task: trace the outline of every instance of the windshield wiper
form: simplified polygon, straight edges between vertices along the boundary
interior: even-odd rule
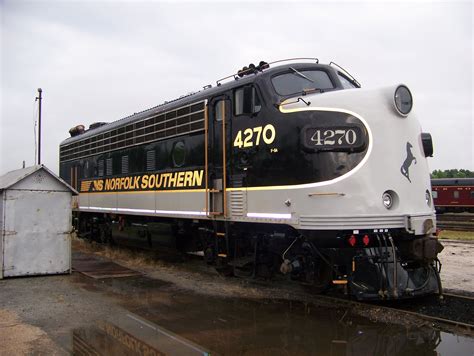
[[[303,74],[292,67],[289,67],[294,73],[303,78],[313,83],[315,82]]]

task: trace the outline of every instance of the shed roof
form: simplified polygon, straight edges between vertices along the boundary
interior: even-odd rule
[[[0,191],[6,190],[27,177],[36,172],[40,170],[44,170],[45,171],[69,190],[71,191],[73,195],[78,195],[78,192],[62,179],[55,174],[45,166],[41,164],[20,169],[9,172],[0,177]]]

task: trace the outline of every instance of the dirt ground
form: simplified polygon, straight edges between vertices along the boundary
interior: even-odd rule
[[[52,341],[45,331],[39,328],[21,321],[16,313],[2,309],[0,309],[0,355],[23,355],[30,354],[34,351],[36,353],[42,353],[50,355],[62,355],[63,351]]]
[[[442,264],[441,279],[442,279],[443,287],[448,290],[452,290],[458,292],[467,292],[474,295],[474,242],[468,242],[441,240],[444,250],[439,254],[439,258]]]

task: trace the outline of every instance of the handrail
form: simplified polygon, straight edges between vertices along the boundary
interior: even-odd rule
[[[341,66],[336,63],[331,61],[329,64],[330,67],[331,65],[335,66],[339,69],[342,70],[343,74],[344,74],[350,78],[360,89],[361,85],[346,69],[345,69]]]
[[[297,60],[299,61],[304,60],[308,60],[315,61],[317,65],[319,63],[319,59],[318,58],[304,57],[294,57],[296,58],[291,58],[274,61],[267,64],[269,66],[273,64],[278,63]],[[239,75],[238,73],[235,73],[220,79],[216,81],[217,86],[221,85],[222,83],[221,82],[225,80],[230,78],[234,78],[236,80],[238,79]],[[262,70],[256,70],[256,68],[250,68],[246,71],[251,71],[255,73],[256,75],[259,71],[264,71]]]
[[[208,111],[209,109],[207,100],[205,100],[204,109],[205,132],[205,186],[205,208],[206,216],[209,216],[209,200],[208,171],[208,119]]]
[[[223,185],[222,189],[223,197],[223,213],[225,219],[227,216],[227,203],[226,190],[227,188],[226,183],[227,185],[226,176],[226,128],[225,124],[226,118],[226,101],[222,99],[222,110],[223,114],[222,127],[222,137],[223,153],[222,157],[223,173],[222,171],[223,177]]]

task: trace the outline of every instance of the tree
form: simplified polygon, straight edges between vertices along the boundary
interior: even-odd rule
[[[471,171],[466,169],[449,169],[444,171],[440,170],[434,170],[431,174],[431,178],[474,178],[474,172]]]

